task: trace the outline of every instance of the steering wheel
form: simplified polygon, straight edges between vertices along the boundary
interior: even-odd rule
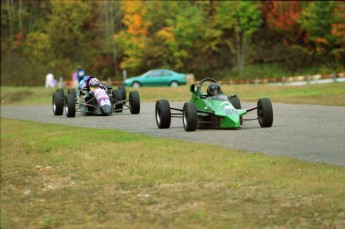
[[[106,91],[109,89],[104,85],[102,84],[101,83],[100,88]]]

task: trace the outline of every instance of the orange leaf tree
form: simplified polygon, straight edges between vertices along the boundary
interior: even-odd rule
[[[345,67],[345,12],[345,3],[336,1],[316,1],[309,4],[308,5],[303,12],[299,20],[301,24],[301,28],[305,30],[308,34],[310,43],[308,47],[318,58],[320,62],[328,63],[334,67],[338,62]]]
[[[150,21],[145,20],[145,16],[146,12],[145,7],[146,2],[138,1],[122,1],[122,8],[124,16],[123,22],[126,27],[126,31],[122,31],[116,36],[115,36],[117,44],[124,50],[124,58],[121,64],[121,69],[130,69],[136,72],[142,65],[142,54],[144,49],[147,42],[147,38],[149,31],[149,29],[152,24]]]

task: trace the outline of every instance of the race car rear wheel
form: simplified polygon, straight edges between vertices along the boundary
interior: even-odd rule
[[[140,110],[140,100],[139,93],[136,91],[131,91],[129,94],[129,106],[131,114],[139,114]]]
[[[69,88],[68,90],[68,94],[70,94],[74,95],[75,99],[77,97],[77,93],[75,88]]]
[[[62,88],[58,88],[57,90],[56,88],[56,92],[61,92],[63,97],[66,96],[64,94],[64,90]]]
[[[197,115],[197,108],[195,104],[191,102],[186,102],[183,107],[183,124],[185,131],[195,131],[197,127],[197,120],[198,122]]]
[[[241,109],[241,103],[239,97],[236,95],[231,95],[233,96],[229,96],[228,98],[231,103],[234,107],[236,109]],[[241,115],[240,120],[240,125],[243,125],[243,118]]]
[[[239,97],[236,95],[232,95],[234,96],[229,96],[228,98],[231,103],[234,107],[236,109],[241,109],[241,105]]]
[[[115,89],[117,90],[113,90],[112,93],[113,98],[115,101],[115,106],[114,111],[117,113],[119,113],[123,111],[123,103],[119,101],[122,101],[123,100],[122,93],[120,89]]]
[[[168,101],[169,100],[158,100],[156,103],[155,109],[155,113],[156,121],[158,128],[162,129],[167,128],[169,128],[171,123],[171,116],[170,105]]]
[[[66,96],[66,100],[65,109],[66,117],[75,117],[76,111],[75,98],[74,94],[67,94]]]
[[[57,91],[53,94],[52,99],[52,103],[53,111],[54,115],[62,115],[63,113],[63,104],[64,106],[63,93],[61,91]]]
[[[272,105],[270,99],[266,98],[262,98],[258,100],[257,106],[257,110],[258,120],[261,127],[271,127],[273,123],[273,110]]]
[[[121,91],[122,95],[122,99],[124,100],[127,100],[126,91],[126,87],[124,86],[120,86],[117,88]],[[125,101],[122,103],[125,104]]]

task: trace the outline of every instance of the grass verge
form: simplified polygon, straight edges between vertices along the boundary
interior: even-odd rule
[[[345,168],[333,165],[303,162],[295,159],[254,154],[207,145],[182,141],[157,138],[114,130],[100,130],[5,119],[1,119],[1,228],[190,228],[345,228],[345,218]]]
[[[255,102],[260,98],[267,97],[271,99],[273,103],[315,104],[324,105],[345,106],[345,83],[331,83],[329,84],[318,84],[298,86],[255,85],[222,85],[224,93],[228,95],[237,94],[242,101],[251,102]],[[41,87],[1,87],[1,105],[7,105],[11,104],[24,105],[44,104],[51,103],[52,94],[56,89],[48,89]],[[175,101],[184,102],[189,100],[191,96],[189,90],[189,86],[181,86],[177,88],[163,87],[144,87],[137,89],[127,88],[127,92],[134,90],[138,90],[140,95],[141,102],[154,102],[158,99],[167,99],[170,101]]]

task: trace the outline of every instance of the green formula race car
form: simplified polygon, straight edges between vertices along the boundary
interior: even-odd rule
[[[261,127],[271,127],[273,123],[273,109],[270,99],[264,98],[259,99],[255,107],[244,109],[241,108],[241,104],[239,99],[236,95],[226,96],[222,91],[216,80],[209,78],[205,78],[196,85],[191,85],[190,90],[192,96],[189,102],[184,103],[183,109],[170,107],[169,101],[164,99],[156,101],[155,114],[157,126],[161,129],[170,127],[171,121],[171,117],[182,117],[184,127],[185,131],[194,131],[198,128],[216,128],[235,129],[240,128],[244,121],[257,120]],[[253,119],[245,119],[242,117],[252,110],[257,110],[257,118]]]

